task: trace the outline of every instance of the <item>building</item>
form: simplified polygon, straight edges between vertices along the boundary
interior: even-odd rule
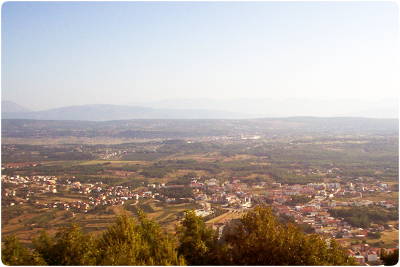
[[[361,265],[364,265],[365,264],[365,260],[364,256],[358,255],[355,255],[351,257],[354,257],[356,262]]]
[[[378,259],[378,257],[376,253],[374,252],[367,252],[365,255],[365,257],[367,261],[377,261]]]

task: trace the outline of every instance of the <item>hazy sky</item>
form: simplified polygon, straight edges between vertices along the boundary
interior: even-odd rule
[[[297,98],[331,99],[354,98],[373,100],[399,96],[399,6],[394,2],[247,2],[3,2],[1,15],[2,67],[2,100],[9,100],[34,110],[41,110],[70,105],[95,104],[124,104],[140,101],[152,101],[170,98],[209,98],[213,99],[260,98],[266,97],[280,99],[292,97]]]

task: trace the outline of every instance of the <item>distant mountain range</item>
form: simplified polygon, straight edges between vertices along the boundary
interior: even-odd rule
[[[254,99],[246,98],[230,100],[215,100],[203,98],[193,99],[169,99],[151,102],[137,102],[131,103],[128,105],[147,107],[160,109],[162,108],[185,109],[209,109],[222,110],[240,113],[258,117],[280,117],[303,116],[338,117],[359,117],[382,118],[399,118],[399,97],[382,99],[378,101],[366,101],[358,99],[317,100],[289,98],[281,100],[266,98],[262,98]]]
[[[25,119],[48,120],[69,120],[92,121],[130,120],[131,119],[244,119],[250,116],[233,112],[229,112],[217,110],[201,110],[193,109],[187,110],[165,109],[157,109],[145,107],[141,107],[120,105],[112,105],[101,104],[97,105],[93,105],[71,106],[40,111],[32,112],[18,112],[2,111],[2,119]]]
[[[1,101],[1,109],[2,113],[7,112],[14,113],[27,112],[31,112],[33,111],[29,109],[19,105],[11,101]]]
[[[226,101],[200,98],[202,99],[169,99],[152,102],[138,102],[127,105],[116,105],[98,104],[64,107],[40,111],[33,111],[10,101],[2,101],[2,119],[66,120],[99,121],[141,119],[242,119],[276,117],[309,116],[322,117],[355,117],[378,118],[399,118],[399,98],[389,98],[374,102],[355,99],[331,100],[292,99],[276,100],[267,98],[257,99],[238,99]]]

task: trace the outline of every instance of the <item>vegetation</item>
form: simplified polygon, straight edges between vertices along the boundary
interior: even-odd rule
[[[119,215],[114,224],[110,225],[108,229],[97,237],[90,234],[84,234],[79,226],[75,222],[69,227],[60,227],[54,237],[49,236],[47,232],[43,230],[40,236],[33,238],[34,251],[31,253],[19,243],[18,239],[14,236],[8,237],[2,247],[2,260],[4,264],[11,265],[131,265],[181,265],[185,264],[183,257],[178,255],[176,250],[177,244],[173,236],[164,233],[158,225],[152,220],[148,220],[143,212],[139,211],[139,225],[135,224],[134,220],[125,213]]]
[[[397,249],[393,252],[389,254],[383,249],[382,248],[381,255],[381,260],[383,261],[384,265],[389,266],[394,266],[398,264],[399,260],[399,250]]]
[[[178,198],[176,199],[183,198],[193,198],[195,197],[193,191],[188,187],[185,187],[181,188],[163,188],[156,190],[155,191],[155,192],[159,192],[160,194],[169,196],[171,198]]]
[[[306,235],[293,225],[288,223],[285,227],[277,222],[269,209],[257,207],[252,211],[247,213],[241,220],[241,225],[236,226],[234,230],[227,233],[226,240],[228,247],[228,253],[230,260],[230,265],[355,265],[354,259],[348,256],[343,248],[333,240],[331,240],[329,248],[323,239],[317,235]]]
[[[332,240],[329,245],[317,235],[306,235],[290,223],[286,227],[276,222],[271,210],[261,207],[257,207],[242,217],[240,225],[228,230],[224,241],[218,240],[215,231],[206,227],[201,216],[196,216],[194,210],[186,210],[184,218],[176,229],[176,234],[178,241],[171,235],[164,233],[154,220],[149,220],[143,212],[139,211],[137,224],[125,213],[120,214],[112,225],[98,236],[83,233],[81,228],[75,223],[68,227],[61,227],[52,238],[45,230],[33,240],[34,249],[32,253],[23,247],[15,236],[7,237],[2,248],[2,262],[7,265],[146,265],[293,265],[355,265],[354,260],[346,255],[345,250]]]
[[[369,228],[371,223],[381,224],[389,222],[387,221],[398,220],[399,215],[398,210],[388,212],[383,210],[379,208],[373,209],[365,207],[353,207],[348,209],[341,208],[343,209],[333,209],[329,210],[330,214],[335,217],[339,217],[344,218],[344,220],[348,222],[355,227]]]
[[[91,235],[85,235],[77,224],[73,223],[70,227],[60,227],[54,238],[50,237],[46,231],[42,231],[39,237],[34,238],[33,242],[35,250],[47,265],[92,265],[96,262],[94,257],[96,248],[96,243],[95,238]]]
[[[12,235],[7,237],[2,245],[1,255],[2,257],[2,263],[6,265],[20,266],[21,265],[45,265],[45,261],[35,251],[32,255],[27,248],[23,247],[20,243],[18,239],[15,235]]]
[[[380,239],[382,236],[381,232],[377,231],[378,232],[369,232],[368,234],[368,238],[375,239]]]
[[[177,235],[180,243],[178,249],[179,253],[184,256],[187,261],[188,265],[216,265],[219,263],[217,259],[218,254],[215,235],[214,231],[206,227],[201,217],[195,215],[195,210],[185,211],[185,216],[183,220],[177,228]]]
[[[182,256],[178,256],[176,249],[176,242],[172,236],[163,233],[160,227],[152,220],[148,220],[143,212],[139,211],[139,225],[135,224],[132,218],[129,218],[125,213],[119,216],[116,223],[109,227],[107,231],[101,235],[98,241],[98,247],[99,251],[97,257],[96,265],[183,265],[185,262]]]
[[[312,199],[306,195],[293,195],[291,198],[293,199],[287,204],[292,205],[305,204],[311,201]]]

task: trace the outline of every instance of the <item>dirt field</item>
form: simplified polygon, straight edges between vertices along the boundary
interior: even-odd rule
[[[399,231],[395,229],[393,230],[384,231],[382,234],[382,236],[381,240],[385,242],[385,246],[386,245],[390,247],[393,247],[395,242],[396,243],[398,244],[399,240]]]
[[[228,212],[226,213],[221,215],[206,222],[207,227],[208,226],[210,225],[223,223],[225,220],[238,219],[242,217],[244,213],[245,212]]]
[[[390,193],[383,193],[365,194],[364,193],[363,198],[366,199],[370,200],[374,202],[379,202],[383,200],[387,200],[385,201],[392,200],[396,206],[399,202],[399,192],[392,192]]]

